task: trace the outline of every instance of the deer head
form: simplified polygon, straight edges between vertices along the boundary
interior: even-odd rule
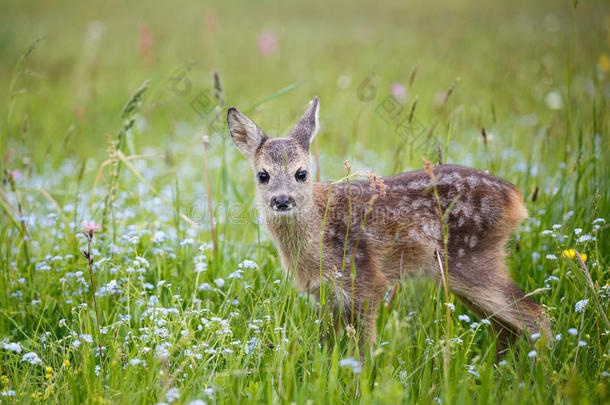
[[[309,107],[303,116],[291,131],[287,137],[279,138],[270,138],[250,119],[234,107],[228,109],[227,120],[232,139],[235,145],[242,153],[248,157],[254,172],[257,186],[257,203],[259,207],[267,217],[290,216],[307,213],[313,204],[310,147],[311,143],[317,132],[318,126],[319,102],[316,96],[310,103]]]

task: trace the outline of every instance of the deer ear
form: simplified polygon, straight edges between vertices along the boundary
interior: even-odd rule
[[[227,121],[232,139],[236,147],[244,154],[248,156],[253,156],[256,151],[263,141],[267,139],[267,137],[264,133],[255,123],[242,113],[236,107],[229,107],[227,114]]]
[[[302,145],[305,150],[309,150],[310,146],[318,131],[319,113],[319,103],[317,95],[311,102],[307,110],[294,128],[290,131],[290,136],[294,138]]]

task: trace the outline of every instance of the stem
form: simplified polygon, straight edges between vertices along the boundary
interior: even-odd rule
[[[101,334],[98,308],[95,293],[96,291],[93,276],[93,271],[92,266],[93,260],[91,257],[91,249],[92,233],[90,230],[90,235],[88,235],[88,241],[87,254],[89,271],[90,279],[92,290],[92,296],[93,300],[96,319],[98,339],[98,345],[100,360],[100,365],[103,370],[103,354],[101,340]]]
[[[218,258],[217,253],[216,235],[215,231],[214,220],[214,213],[213,209],[211,189],[210,184],[208,162],[208,158],[207,154],[209,145],[209,138],[206,136],[203,137],[204,151],[204,166],[206,186],[208,197],[208,204],[210,215],[210,222],[214,256],[216,260]]]

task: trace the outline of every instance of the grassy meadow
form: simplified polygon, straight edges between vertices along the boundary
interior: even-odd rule
[[[4,1],[0,18],[0,159],[3,181],[0,191],[0,403],[147,403],[200,404],[251,403],[594,404],[610,402],[610,119],[610,4],[606,1],[529,1],[477,2],[472,0],[345,2],[138,2],[19,1]],[[315,94],[319,96],[321,128],[316,142],[321,180],[336,180],[345,176],[345,159],[354,171],[382,176],[423,168],[422,156],[433,163],[457,163],[488,171],[513,183],[522,191],[530,214],[509,243],[507,259],[515,282],[546,308],[551,319],[553,339],[520,337],[503,358],[497,358],[493,329],[452,296],[448,304],[442,287],[427,280],[406,280],[380,310],[372,361],[359,362],[354,338],[345,333],[321,342],[320,335],[333,328],[318,316],[315,299],[297,291],[285,277],[276,250],[253,208],[254,177],[247,162],[231,143],[225,121],[226,108],[234,105],[254,119],[270,136],[286,135]],[[447,325],[446,303],[453,308]]]

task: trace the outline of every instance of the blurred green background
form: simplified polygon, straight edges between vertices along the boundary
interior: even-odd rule
[[[151,403],[205,399],[211,403],[469,403],[607,403],[610,353],[608,343],[610,168],[608,115],[610,92],[610,1],[591,1],[334,1],[144,2],[112,1],[2,1],[0,22],[0,166],[5,180],[0,196],[0,396],[24,402]],[[373,362],[352,368],[353,344],[344,334],[335,345],[319,345],[320,334],[329,324],[319,321],[315,306],[284,277],[276,251],[251,210],[254,184],[248,164],[231,144],[224,120],[225,108],[235,104],[273,137],[287,133],[315,94],[321,99],[321,129],[317,138],[322,179],[336,179],[345,175],[344,160],[348,158],[354,171],[385,175],[422,167],[421,155],[434,163],[453,162],[487,170],[519,186],[531,216],[516,232],[506,257],[515,282],[549,310],[555,339],[548,349],[540,338],[532,355],[530,342],[522,337],[501,363],[495,356],[495,335],[455,300],[450,330],[444,330],[445,297],[438,285],[423,281],[403,282],[390,309],[381,309]],[[147,154],[130,165],[106,149],[124,126],[123,105],[146,79],[151,84],[120,147],[126,156]],[[99,222],[94,241],[95,267],[89,276],[99,287],[100,317],[93,314],[80,222]],[[210,135],[209,167],[219,254],[211,254],[201,135]],[[396,128],[409,115],[422,133],[415,145]],[[94,341],[96,326],[106,329],[99,341],[106,347],[107,359],[99,369]],[[167,325],[145,315],[151,304],[167,310]],[[218,72],[224,90],[219,102],[214,99],[213,71]],[[447,341],[452,346],[450,367],[441,366]],[[196,308],[215,322],[203,321],[190,310]],[[575,249],[587,256],[586,263],[575,260]],[[181,220],[177,212],[191,217],[199,226]],[[212,110],[204,115],[192,102]],[[387,117],[388,100],[396,116]],[[41,359],[28,363],[29,351]]]
[[[572,1],[540,1],[482,2],[462,0],[458,1],[304,2],[265,1],[261,2],[150,2],[4,1],[0,27],[0,99],[6,100],[16,60],[35,39],[43,37],[27,63],[33,74],[22,78],[16,88],[32,92],[18,96],[12,121],[10,143],[2,145],[5,160],[8,149],[26,145],[33,161],[60,160],[67,154],[79,157],[103,156],[106,145],[104,133],[114,134],[120,125],[119,113],[128,95],[147,78],[152,82],[143,113],[151,124],[141,136],[135,138],[136,149],[172,142],[178,121],[201,125],[198,115],[183,102],[163,93],[173,72],[190,61],[198,64],[189,77],[195,90],[212,87],[212,69],[220,73],[228,103],[243,109],[296,82],[300,86],[262,105],[251,116],[272,136],[287,131],[315,93],[321,98],[322,133],[319,138],[320,150],[345,157],[348,153],[375,167],[364,155],[367,149],[383,153],[395,149],[398,139],[385,122],[375,115],[375,108],[396,82],[406,88],[405,105],[418,98],[416,117],[430,126],[438,116],[438,101],[458,77],[448,113],[455,116],[441,121],[435,132],[443,134],[452,131],[459,140],[474,137],[478,142],[480,127],[490,128],[500,122],[508,124],[498,135],[505,138],[519,116],[535,113],[535,127],[548,126],[549,147],[564,150],[564,110],[549,108],[548,101],[567,102],[568,60],[571,64],[571,96],[588,95],[587,100],[595,99],[593,81],[600,77],[605,97],[609,92],[607,80],[599,76],[600,64],[608,70],[609,10],[608,1],[582,1],[574,11]],[[374,102],[364,103],[357,95],[357,87],[373,72],[379,89]],[[531,127],[516,127],[518,138],[532,135]],[[414,68],[418,69],[411,87],[408,82]],[[412,156],[407,165],[420,165]],[[515,146],[528,149],[527,141]]]

